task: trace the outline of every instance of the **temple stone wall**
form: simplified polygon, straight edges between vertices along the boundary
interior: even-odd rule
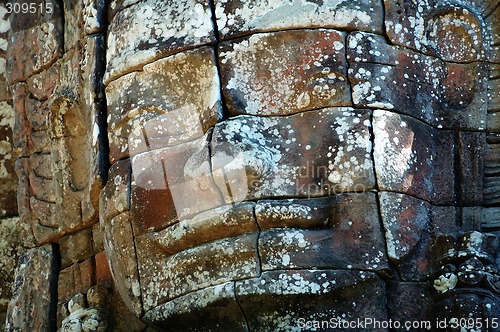
[[[114,332],[170,331],[299,331],[297,317],[315,320],[370,318],[380,321],[433,321],[455,314],[482,319],[499,315],[500,151],[500,7],[494,1],[380,0],[326,1],[162,0],[45,0],[35,14],[6,16],[6,5],[0,6],[0,320],[8,331],[70,331],[77,327]]]
[[[20,244],[22,241],[19,231],[20,223],[17,210],[17,188],[18,182],[14,165],[16,160],[13,145],[13,133],[15,118],[15,112],[13,105],[11,90],[7,82],[6,75],[7,50],[8,40],[8,33],[10,29],[10,24],[6,10],[3,4],[0,7],[0,330],[3,330],[6,314],[8,304],[12,295],[11,289],[14,281],[14,273],[19,255],[22,251]]]

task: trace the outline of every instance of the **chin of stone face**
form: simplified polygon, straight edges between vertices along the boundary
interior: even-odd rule
[[[0,287],[0,317],[6,315],[5,331],[276,331],[453,329],[498,331],[500,311],[499,277],[500,189],[500,7],[495,1],[313,0],[246,1],[238,0],[70,0],[0,5],[0,193],[0,235],[1,270],[10,275]]]

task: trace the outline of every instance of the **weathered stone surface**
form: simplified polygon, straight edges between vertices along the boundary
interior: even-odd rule
[[[500,208],[490,207],[486,207],[482,209],[482,218],[481,229],[488,231],[495,229],[499,227],[500,227]]]
[[[456,223],[455,207],[442,207],[432,206],[428,202],[403,194],[387,192],[381,192],[380,197],[380,205],[382,220],[384,225],[388,256],[397,266],[403,280],[408,281],[423,281],[434,270],[432,252],[436,252],[432,242],[433,236],[439,234],[453,234],[453,227]]]
[[[376,201],[374,193],[363,193],[361,194],[344,194],[339,196],[335,213],[338,214],[338,219],[334,220],[331,228],[316,230],[292,228],[288,229],[274,229],[262,231],[259,240],[259,253],[263,270],[308,268],[313,267],[324,269],[332,268],[337,269],[383,270],[388,268],[385,244],[378,214]]]
[[[107,23],[106,18],[107,1],[103,0],[85,0],[83,10],[84,26],[84,30],[86,34],[91,34],[103,31]]]
[[[114,284],[113,278],[109,264],[106,255],[104,251],[95,254],[96,274],[96,284],[109,288]]]
[[[265,117],[243,116],[235,117],[216,125],[212,140],[212,170],[215,181],[223,194],[226,203],[241,201],[247,199],[275,197],[309,197],[329,195],[340,192],[355,191],[366,191],[374,187],[373,165],[370,156],[371,149],[370,132],[370,111],[355,110],[348,108],[328,108],[322,110],[307,112],[284,117]],[[311,131],[317,134],[310,135]]]
[[[438,128],[478,130],[484,130],[486,126],[487,104],[487,65],[480,62],[463,64],[455,63],[446,63],[439,59],[417,53],[407,49],[388,45],[384,37],[360,32],[349,34],[347,42],[348,48],[347,55],[349,63],[349,79],[353,87],[353,101],[356,106],[363,107],[374,107],[397,111],[413,116]]]
[[[457,194],[460,204],[468,206],[481,204],[483,201],[483,185],[486,142],[486,136],[484,133],[470,132],[460,132],[458,135],[458,147],[460,169],[458,170],[459,174],[456,175],[460,184],[459,192]]]
[[[6,71],[7,51],[9,35],[10,25],[10,15],[7,9],[3,3],[0,7],[0,71],[0,101],[6,101],[11,99],[10,88],[7,81]],[[0,328],[2,327],[0,324]]]
[[[223,38],[233,37],[237,35],[254,32],[283,30],[295,28],[321,28],[358,29],[364,31],[383,33],[383,8],[381,0],[358,0],[346,2],[314,1],[303,0],[299,1],[285,0],[261,2],[257,1],[229,0],[215,0],[215,12],[219,32]]]
[[[61,260],[61,267],[64,268],[70,265],[84,260],[94,255],[92,236],[92,228],[87,228],[76,233],[62,237],[60,240]]]
[[[229,281],[259,276],[260,271],[259,260],[257,250],[258,231],[210,242],[185,250],[171,256],[162,251],[155,242],[150,240],[146,235],[136,239],[137,255],[139,263],[139,271],[145,312],[176,297],[211,286],[218,285]]]
[[[223,205],[220,194],[212,178],[211,172],[209,151],[207,139],[211,136],[207,135],[193,141],[172,147],[157,150],[137,155],[132,160],[131,213],[134,232],[136,236],[155,230],[161,229],[177,221],[191,217],[200,212]]]
[[[374,113],[374,156],[377,178],[380,189],[407,193],[435,203],[452,203],[455,199],[454,184],[455,180],[454,173],[454,136],[452,132],[436,129],[410,117],[377,109]]]
[[[500,203],[500,135],[488,135],[487,139],[487,143],[485,147],[484,164],[483,193],[483,203],[489,205],[494,205]]]
[[[234,283],[225,283],[220,285],[210,287],[179,297],[148,311],[145,316],[145,320],[163,328],[162,331],[210,331],[213,327],[220,331],[247,331],[245,317],[235,297]]]
[[[429,326],[416,326],[422,322],[428,321],[431,315],[431,311],[433,299],[432,287],[430,282],[398,282],[394,281],[387,284],[389,318],[394,321],[415,323],[414,329],[429,330],[437,326],[431,321],[428,322]]]
[[[110,2],[109,0],[108,15],[108,21],[112,21],[113,17],[121,10],[134,4],[141,1],[142,0],[111,0]]]
[[[19,225],[20,221],[19,217],[11,217],[9,218],[0,219],[0,312],[6,311],[8,303],[12,295],[11,287],[14,281],[14,273],[19,255],[21,254],[22,234],[19,230],[20,226]],[[0,325],[2,328],[3,321]]]
[[[62,10],[57,1],[51,1],[53,8],[52,12],[45,11],[32,15],[13,15],[11,22],[11,30],[14,38],[7,51],[7,55],[10,60],[7,66],[8,79],[11,84],[20,81],[25,81],[29,76],[46,68],[58,59],[62,54],[64,40],[64,34]]]
[[[53,252],[51,245],[43,245],[43,246],[29,250],[20,257],[16,274],[15,286],[13,290],[13,297],[9,305],[5,331],[22,331],[26,330],[39,331],[49,331],[55,322],[55,313],[51,309],[51,301],[57,299],[52,299],[51,290],[57,277],[56,264]]]
[[[14,153],[19,157],[29,156],[28,143],[28,139],[30,131],[30,127],[27,121],[26,115],[25,100],[28,94],[26,84],[22,83],[18,83],[12,86],[13,96],[13,107],[15,111],[15,120],[13,130],[13,141]]]
[[[456,62],[467,62],[485,59],[489,59],[494,61],[498,59],[498,48],[490,49],[494,44],[488,45],[492,40],[490,36],[482,31],[485,27],[480,20],[481,15],[486,11],[489,1],[460,1],[452,6],[443,6],[438,0],[425,0],[417,3],[408,1],[396,0],[384,0],[387,14],[385,20],[387,33],[390,39],[394,44],[412,48],[421,51],[439,56],[446,60]],[[494,29],[498,27],[498,21],[494,22],[494,17],[492,22],[490,18],[488,24]],[[499,37],[493,32],[494,40]],[[492,12],[498,11],[498,6]]]
[[[15,172],[15,160],[12,131],[14,127],[15,116],[15,112],[10,103],[6,101],[0,101],[0,217],[12,216],[17,214],[16,190],[18,185],[18,181]]]
[[[136,253],[129,213],[125,212],[103,223],[104,231],[104,245],[110,269],[115,282],[114,284],[128,309],[138,316],[142,314],[141,290],[139,279]],[[104,277],[106,277],[106,268],[107,264],[101,261],[101,270],[104,270]],[[97,263],[97,255],[96,257],[96,265]]]
[[[432,312],[434,321],[450,321],[450,319],[464,318],[473,321],[491,321],[500,316],[500,306],[492,293],[486,293],[465,290],[462,292],[455,292],[438,297],[433,307],[433,311]],[[491,328],[492,331],[499,330],[496,328]]]
[[[94,295],[99,286],[94,286],[84,293],[85,292],[79,293],[72,297],[67,304],[67,311],[63,314],[66,314],[59,327],[58,332],[68,332],[77,331],[88,332],[93,331],[100,332],[104,332],[108,330],[108,316],[103,299],[98,301],[102,303],[96,303],[94,302],[96,298]],[[105,288],[101,288],[102,295],[99,295],[103,298],[107,297],[107,291]]]
[[[144,0],[123,9],[115,15],[109,26],[107,56],[108,61],[106,74],[104,80],[106,84],[122,75],[141,68],[144,64],[186,48],[209,43],[214,40],[213,27],[211,19],[211,11],[207,1],[200,1],[190,0],[181,2],[172,0],[164,1]],[[132,30],[135,33],[127,33]]]
[[[259,229],[255,220],[254,213],[255,203],[249,202],[245,202],[232,205],[227,205],[198,214],[194,218],[181,221],[161,231],[145,235],[148,240],[154,242],[162,251],[168,255],[172,255],[184,250],[215,240],[229,237],[251,232],[257,232]]]
[[[43,153],[45,154],[50,153],[50,139],[49,134],[47,131],[43,130],[41,131],[33,131],[29,137],[29,141],[31,145],[32,151],[34,153]],[[16,142],[15,139],[14,142]]]
[[[79,293],[86,292],[95,282],[95,268],[93,259],[89,259],[79,263],[73,264],[66,268],[60,271],[57,285],[58,303],[70,301],[72,296]]]
[[[488,104],[487,125],[488,125],[487,129],[492,132],[500,132],[500,63],[496,64],[489,64],[489,70],[488,91],[489,95]]]
[[[121,160],[113,164],[109,170],[108,180],[104,188],[100,193],[99,213],[101,221],[106,222],[110,220],[114,217],[130,209],[130,196],[131,170],[130,159],[124,159],[126,160]]]
[[[30,76],[26,82],[29,91],[32,96],[34,100],[44,101],[49,99],[54,92],[58,83],[59,83],[61,74],[59,72],[59,66],[56,64],[51,66],[47,69],[39,73]]]
[[[33,231],[33,227],[31,219],[31,213],[29,192],[28,165],[28,158],[18,158],[15,163],[15,170],[19,180],[19,186],[17,192],[17,202],[19,215],[20,219],[18,231],[20,232],[20,238],[23,239],[23,246],[30,248],[34,247],[35,241]]]
[[[82,1],[80,0],[63,0],[64,16],[64,46],[65,50],[71,49],[77,46],[80,41],[83,40],[84,34],[84,18],[83,13],[85,2],[90,2],[87,0]]]
[[[315,30],[286,31],[274,33],[257,34],[239,40],[220,43],[220,61],[223,92],[230,112],[234,114],[269,115],[283,115],[330,106],[351,106],[350,88],[347,79],[347,64],[345,58],[345,33],[334,30],[319,29]]]
[[[331,227],[337,220],[337,214],[334,207],[337,202],[337,196],[330,196],[330,197],[306,199],[270,200],[260,200],[255,207],[255,216],[260,229],[281,228],[321,229]]]
[[[128,155],[132,156],[142,152],[179,144],[202,136],[221,116],[220,87],[212,48],[207,47],[180,53],[144,66],[142,71],[124,76],[110,83],[106,89],[108,105],[108,120],[110,147],[110,158],[112,163]]]
[[[323,330],[327,331],[336,330],[351,330],[347,327],[340,324],[344,322],[363,321],[368,317],[378,321],[387,321],[385,282],[374,273],[363,271],[315,270],[294,270],[290,271],[277,271],[265,272],[259,277],[236,282],[236,296],[248,320],[249,331],[290,331]],[[379,330],[374,326],[364,326],[370,330]]]

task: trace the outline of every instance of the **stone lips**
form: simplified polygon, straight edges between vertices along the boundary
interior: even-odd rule
[[[323,227],[310,229],[288,228],[291,210],[283,210],[284,201],[245,202],[208,211],[157,232],[145,234],[136,238],[137,257],[139,257],[139,273],[146,318],[158,322],[171,320],[175,312],[166,309],[175,303],[184,306],[187,299],[238,279],[258,278],[265,270],[272,270],[308,268],[311,264],[321,269],[371,270],[382,271],[388,269],[385,247],[375,202],[375,195],[370,193],[338,195],[326,198],[296,199],[294,205],[297,210],[309,207],[318,211],[311,222]],[[260,213],[255,218],[254,209],[262,203],[272,208],[265,216]],[[281,219],[279,228],[266,229],[265,225]],[[208,310],[213,303],[207,303],[208,307],[203,309],[192,306],[189,310]],[[212,296],[213,301],[217,302],[223,299]],[[331,220],[330,225],[325,225],[323,220]],[[365,201],[371,201],[371,205],[364,205]],[[299,274],[308,273],[297,270]]]

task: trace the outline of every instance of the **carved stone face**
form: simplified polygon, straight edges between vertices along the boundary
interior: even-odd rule
[[[106,250],[117,286],[131,311],[158,325],[184,327],[214,326],[222,330],[286,330],[304,320],[354,319],[369,317],[380,321],[401,317],[386,306],[412,310],[414,317],[426,317],[437,292],[428,288],[442,265],[468,251],[467,257],[481,256],[484,264],[494,264],[498,240],[476,233],[460,237],[463,232],[496,230],[498,226],[498,164],[493,161],[500,128],[496,114],[499,76],[498,27],[485,9],[468,1],[444,2],[427,0],[416,5],[411,1],[243,1],[216,1],[215,8],[193,1],[143,1],[126,8],[112,7],[108,41],[106,83],[111,168],[108,182],[101,195],[100,217],[105,231]],[[477,250],[461,250],[477,237],[481,238]],[[213,14],[219,31],[211,29]]]

